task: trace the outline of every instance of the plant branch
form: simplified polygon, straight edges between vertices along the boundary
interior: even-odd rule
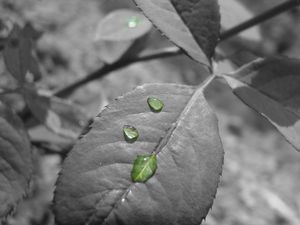
[[[45,154],[58,154],[64,158],[68,155],[69,152],[72,148],[74,144],[75,143],[65,144],[60,146],[59,144],[57,145],[54,144],[46,141],[35,140],[31,140],[31,144],[37,148],[44,151]]]
[[[71,84],[55,92],[54,95],[60,97],[66,97],[79,87],[88,83],[94,80],[99,79],[103,77],[111,72],[118,70],[131,64],[138,62],[147,61],[160,58],[173,57],[184,53],[176,47],[169,48],[163,49],[158,52],[150,53],[150,54],[129,59],[124,59],[112,64],[106,64],[101,68],[94,72],[79,80],[78,80]],[[259,24],[280,14],[295,7],[300,5],[300,0],[290,0],[275,7],[255,17],[240,24],[220,34],[220,42],[221,42],[230,38],[241,32]]]
[[[239,33],[268,20],[280,14],[300,5],[300,0],[291,0],[289,1],[288,1],[278,5],[271,9],[266,11],[259,15],[240,24],[233,28],[226,31],[220,35],[220,40],[223,41],[229,38],[234,36]]]
[[[158,59],[170,57],[175,56],[181,53],[179,49],[176,47],[168,47],[170,48],[166,48],[162,51],[163,50],[156,51],[147,55],[134,57],[135,58],[129,58],[118,61],[112,64],[106,64],[102,67],[96,71],[83,78],[78,80],[71,84],[61,89],[54,92],[54,95],[58,97],[66,97],[76,89],[81,86],[90,82],[94,80],[99,79],[103,77],[111,72],[118,70],[127,66],[134,63],[152,60],[153,59]]]

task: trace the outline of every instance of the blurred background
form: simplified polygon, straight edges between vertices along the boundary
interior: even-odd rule
[[[300,225],[300,155],[263,119],[239,101],[222,82],[222,80],[214,83],[209,95],[213,107],[217,110],[220,123],[221,135],[225,151],[225,161],[223,173],[215,202],[204,224],[209,225]],[[21,25],[29,22],[42,34],[37,41],[37,55],[43,76],[37,83],[38,88],[51,92],[59,89],[93,72],[102,66],[103,62],[95,45],[95,38],[98,25],[109,12],[121,8],[129,8],[136,10],[131,0],[0,0],[0,20],[4,21],[8,19]],[[198,84],[208,75],[202,67],[184,55],[174,57],[133,64],[123,69],[118,70],[100,79],[83,86],[66,97],[81,106],[92,117],[98,114],[101,109],[116,97],[144,83],[159,82],[179,83],[193,85]],[[43,126],[30,127],[30,137],[34,143],[45,143],[41,145],[36,145],[36,172],[32,187],[32,192],[20,206],[15,217],[9,220],[10,225],[55,225],[51,209],[51,203],[56,180],[63,157],[73,142],[50,132]],[[254,40],[225,41],[218,50],[222,60],[216,63],[216,71],[228,72],[254,58],[255,53],[260,56],[278,54],[294,57],[300,57],[300,9],[294,9],[262,24],[257,30],[259,33]],[[239,0],[254,16],[284,1],[280,0]],[[157,49],[172,46],[172,44],[153,29],[147,44],[149,49]],[[0,54],[0,82],[12,86],[13,80],[5,69],[2,56]],[[18,111],[25,105],[19,96],[10,95],[5,101]]]

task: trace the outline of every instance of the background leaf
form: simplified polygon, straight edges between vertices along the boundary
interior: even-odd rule
[[[52,97],[40,94],[32,87],[26,86],[22,91],[26,102],[29,108],[37,120],[46,125],[49,129],[56,133],[66,137],[75,139],[79,136],[83,128],[89,120],[88,115],[80,107],[75,105],[68,101],[60,99],[56,97]]]
[[[161,0],[134,0],[138,6],[142,9],[145,14],[154,24],[157,28],[173,42],[185,51],[190,56],[197,61],[209,67],[210,67],[210,59],[212,56],[219,37],[220,22],[219,7],[216,0],[201,0],[197,1],[185,0],[186,1],[178,0],[167,1]]]
[[[282,58],[271,58],[267,59],[259,59],[245,66],[230,76],[225,76],[225,78],[229,84],[233,89],[235,94],[240,98],[248,105],[269,120],[285,137],[296,149],[300,150],[300,91],[300,78],[299,74],[300,68],[300,60],[296,59]]]
[[[29,25],[25,26],[22,30],[18,25],[15,25],[10,35],[8,40],[5,44],[3,53],[5,64],[8,70],[15,79],[22,83],[25,81],[25,77],[28,72],[32,74],[36,80],[41,77],[41,73],[37,62],[33,55],[33,48],[32,39],[35,38],[36,33],[34,31]]]
[[[146,46],[148,35],[152,29],[152,25],[149,20],[139,13],[132,10],[123,9],[114,11],[109,14],[100,22],[96,32],[95,45],[98,51],[98,55],[100,59],[107,63],[112,63],[118,60],[123,57],[127,57],[135,55],[141,51]],[[132,24],[133,28],[129,26],[130,20],[132,23],[136,22],[136,25]]]
[[[130,225],[179,224],[184,225],[199,224],[207,214],[213,202],[222,168],[223,156],[223,151],[218,132],[216,118],[205,101],[201,87],[196,91],[190,86],[165,84],[152,84],[141,86],[110,104],[95,120],[89,133],[80,140],[66,159],[56,188],[54,209],[58,225],[107,224],[117,224]],[[145,183],[133,183],[131,179],[131,172],[133,163],[137,156],[151,154],[154,150],[157,154],[157,172]],[[140,136],[138,140],[132,144],[125,141],[121,130],[124,124],[130,124],[139,130]],[[147,103],[148,96],[155,96],[165,103],[164,109],[159,113],[152,112]]]
[[[214,55],[215,48],[218,42],[220,29],[220,15],[218,1],[214,0],[198,0],[200,1],[188,0],[183,1],[181,0],[171,0],[172,3],[180,16],[187,26],[191,32],[196,41],[209,59]]]
[[[32,157],[30,141],[21,121],[15,114],[0,102],[0,222],[5,220],[6,216],[14,211],[18,203],[27,193],[32,172],[33,163],[32,162]]]

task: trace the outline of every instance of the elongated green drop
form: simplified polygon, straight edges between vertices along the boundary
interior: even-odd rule
[[[133,16],[129,18],[127,25],[129,28],[136,28],[139,22],[140,22],[138,17],[137,16]]]
[[[123,132],[125,139],[127,142],[132,143],[136,141],[138,139],[139,135],[138,130],[134,127],[129,125],[125,125],[123,128]]]
[[[148,104],[150,108],[153,112],[161,112],[164,106],[164,104],[160,99],[153,97],[149,97],[147,100]]]
[[[134,182],[138,182],[143,183],[150,179],[154,174],[157,168],[157,159],[156,154],[153,154],[149,155],[138,155],[134,162],[133,167],[131,173],[131,177]]]

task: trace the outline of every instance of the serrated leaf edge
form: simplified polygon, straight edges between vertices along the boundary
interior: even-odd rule
[[[189,106],[190,108],[191,103],[190,103],[192,99],[196,98],[195,95],[197,96],[210,84],[213,79],[215,79],[215,75],[211,76],[209,76],[206,80],[197,87],[191,97],[188,103],[181,113],[178,118],[179,118],[186,112],[186,108]],[[105,224],[105,223],[107,219],[115,208],[122,202],[122,199],[126,199],[126,197],[129,193],[132,186],[136,185],[138,183],[131,183],[128,187],[123,189],[124,191],[120,198],[113,204],[112,208],[105,218],[101,224]],[[130,95],[139,89],[145,89],[145,86],[152,85],[158,85],[154,83],[150,84],[146,84],[137,87],[131,91],[115,99],[114,102],[118,102],[117,101]],[[91,225],[91,221],[92,223],[95,216],[96,208],[99,203],[98,201],[95,205],[95,212],[85,220],[85,225]],[[158,147],[154,150],[152,154],[159,154],[160,151],[157,151],[158,148],[162,148],[163,147],[163,143],[168,143],[168,141],[162,141],[165,139],[164,137],[158,145],[157,144]],[[172,131],[176,129],[175,122],[170,129],[168,130],[172,130],[165,135],[169,136],[166,138],[168,139],[171,137]],[[63,169],[59,172],[59,177],[56,182],[55,186],[58,186],[60,181],[60,177],[63,173],[65,168],[61,168]],[[103,111],[98,114],[96,118],[101,117],[102,113],[104,113],[106,109],[110,109],[108,104]],[[218,175],[221,176],[222,174],[222,169],[224,161],[224,151],[223,153],[221,169],[221,173]],[[213,200],[211,204],[211,205],[208,206],[206,210],[206,215],[207,215],[213,204]],[[215,193],[212,197],[215,199],[217,191],[220,182],[220,178]],[[88,131],[92,129],[93,125],[93,121],[88,127]],[[86,132],[84,136],[83,134],[80,139],[84,138],[89,132]],[[55,217],[56,223],[56,224],[60,225],[60,224]],[[55,196],[57,191],[55,188],[54,192],[54,196]],[[186,86],[190,87],[192,86],[184,85],[178,85],[178,86]],[[55,204],[55,197],[53,200],[53,204]],[[178,84],[172,84],[176,87],[177,85]],[[205,217],[201,219],[203,220],[207,217]],[[72,151],[70,151],[70,154],[72,154]],[[216,119],[218,118],[215,115]],[[222,142],[221,140],[221,144],[223,145]]]

